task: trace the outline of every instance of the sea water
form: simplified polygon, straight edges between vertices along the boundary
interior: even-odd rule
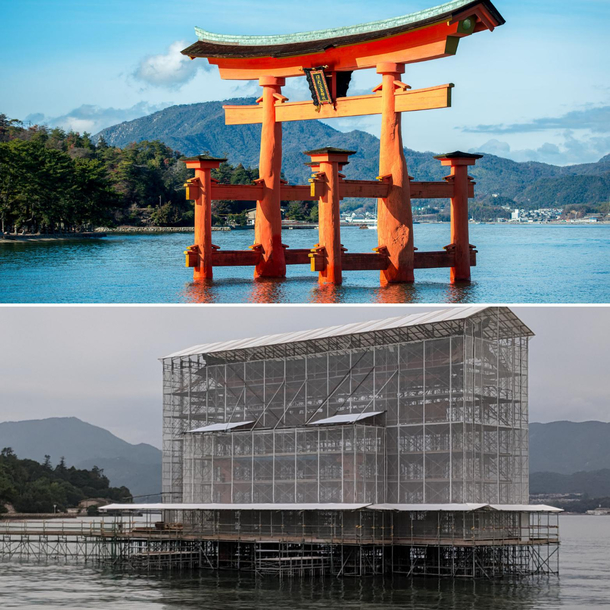
[[[131,575],[76,565],[44,565],[0,561],[0,608],[86,609],[172,610],[177,609],[232,610],[321,610],[338,609],[383,610],[390,608],[413,610],[521,610],[610,608],[610,517],[578,516],[560,516],[560,575],[499,581],[393,577],[279,579],[273,576],[261,577],[238,573],[201,571]]]
[[[288,266],[287,279],[254,281],[252,267],[215,267],[213,282],[192,283],[192,269],[185,268],[183,251],[192,243],[192,235],[188,233],[110,235],[99,239],[41,242],[0,243],[0,302],[27,303],[317,303],[610,303],[610,225],[588,226],[552,225],[517,225],[505,224],[471,224],[470,241],[478,248],[477,266],[472,269],[472,283],[464,286],[450,286],[448,269],[415,270],[415,284],[379,287],[379,271],[344,272],[344,284],[339,287],[319,287],[316,275],[305,265]],[[415,224],[415,243],[419,251],[440,250],[450,242],[449,224]],[[342,227],[342,242],[349,252],[370,252],[377,244],[376,230]],[[247,249],[255,237],[252,230],[213,233],[214,243],[224,249]],[[317,229],[300,229],[283,231],[283,242],[294,248],[311,248],[318,240]]]

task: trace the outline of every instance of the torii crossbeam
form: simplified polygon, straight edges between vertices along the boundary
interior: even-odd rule
[[[218,67],[222,79],[258,80],[263,93],[254,106],[224,106],[227,125],[262,124],[259,178],[253,185],[220,185],[211,180],[211,171],[224,160],[201,156],[185,159],[187,166],[196,169],[195,178],[189,181],[188,198],[195,200],[195,243],[187,252],[187,266],[194,266],[194,279],[212,279],[214,265],[254,265],[256,277],[285,277],[287,264],[310,264],[322,283],[341,284],[343,271],[358,269],[379,269],[381,284],[414,281],[414,268],[451,267],[451,282],[470,281],[470,266],[476,264],[476,253],[468,238],[468,198],[473,196],[473,182],[466,170],[481,156],[458,152],[436,157],[452,171],[443,183],[415,182],[408,174],[402,139],[401,113],[450,107],[453,84],[414,90],[400,80],[407,64],[454,55],[462,38],[502,25],[505,21],[489,0],[455,0],[444,5],[404,16],[350,27],[278,36],[235,36],[214,34],[196,27],[198,41],[181,52],[193,59],[201,56]],[[310,186],[282,184],[282,122],[368,115],[381,114],[379,177],[376,181],[348,180],[339,172],[354,152],[324,147],[310,152],[313,175]],[[221,251],[211,243],[211,206],[214,199],[256,200],[255,241],[250,251]],[[340,241],[339,201],[344,197],[370,197],[378,200],[378,246],[373,254],[347,254]],[[414,248],[411,198],[451,198],[451,244],[438,252],[416,253]],[[309,250],[287,250],[281,239],[281,200],[317,200],[319,204],[319,242]],[[373,68],[381,75],[381,84],[369,95],[347,96],[352,71]],[[287,77],[307,77],[314,102],[290,102],[280,93]]]

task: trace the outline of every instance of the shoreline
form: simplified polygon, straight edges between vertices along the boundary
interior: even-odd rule
[[[55,519],[59,520],[64,519],[75,519],[80,516],[87,516],[85,511],[85,514],[69,513],[7,513],[0,515],[0,521],[21,521],[38,520],[42,519],[47,520]]]
[[[111,229],[105,227],[96,229],[91,232],[50,234],[0,234],[0,244],[35,242],[43,242],[98,239],[112,235],[149,235],[173,233],[194,233],[194,227],[120,227]],[[565,221],[555,222],[508,223],[486,222],[472,222],[468,225],[491,225],[522,226],[583,227],[610,226],[610,221],[604,221],[592,223],[582,222],[569,222]],[[302,229],[316,229],[317,225],[307,223],[303,225],[290,224],[281,226],[283,230]],[[226,227],[212,227],[212,231],[228,232],[233,231],[254,230],[253,226],[236,228]],[[418,224],[450,224],[450,221],[419,221]],[[341,223],[341,227],[358,229],[362,226],[357,224]]]
[[[73,240],[96,239],[106,237],[106,232],[100,231],[93,232],[71,233],[43,234],[4,234],[0,233],[0,243],[34,242]]]

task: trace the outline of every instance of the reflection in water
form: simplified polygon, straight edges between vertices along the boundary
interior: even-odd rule
[[[10,562],[3,562],[0,580],[0,596],[4,607],[29,609],[44,606],[46,610],[86,608],[144,610],[168,609],[265,610],[321,610],[351,608],[365,610],[385,610],[392,608],[407,610],[528,610],[563,607],[574,599],[556,577],[529,580],[496,582],[463,580],[409,579],[403,576],[388,577],[280,579],[276,577],[255,577],[233,572],[181,571],[145,574],[124,573],[112,571],[101,572],[84,566],[44,565]],[[590,608],[597,599],[589,597],[585,591],[583,597],[566,607]]]
[[[279,579],[275,577],[252,578],[238,574],[206,573],[189,576],[161,577],[157,584],[160,595],[159,602],[168,607],[193,608],[210,607],[221,609],[245,608],[262,609],[273,605],[274,609],[311,610],[334,608],[360,608],[368,610],[384,610],[388,608],[399,608],[409,610],[425,610],[435,608],[451,610],[489,610],[523,610],[545,607],[558,607],[560,600],[560,579],[548,577],[525,581],[497,582],[439,579],[409,579],[405,577],[384,578],[378,577],[352,578]]]
[[[322,284],[316,283],[311,291],[310,300],[311,303],[319,304],[342,303],[346,301],[345,294],[345,288],[342,286],[338,286],[331,284]]]
[[[387,284],[376,289],[375,294],[374,302],[379,303],[413,303],[418,301],[418,286],[414,283],[407,283],[403,284]]]
[[[477,301],[476,295],[477,291],[476,282],[459,282],[455,284],[447,284],[444,301],[450,303],[472,303]]]
[[[218,302],[218,292],[214,290],[214,280],[206,279],[186,284],[185,289],[185,298],[188,302],[195,303],[213,304]]]
[[[258,278],[250,280],[252,285],[248,301],[252,303],[281,303],[286,301],[286,288],[285,284],[289,281],[285,278]]]
[[[357,286],[337,286],[330,284],[319,284],[314,278],[302,277],[300,278],[241,278],[202,280],[185,284],[181,300],[191,303],[211,304],[224,302],[223,294],[228,290],[244,292],[244,299],[240,302],[257,303],[281,303],[290,302],[290,295],[295,289],[300,290],[300,286],[312,286],[308,290],[309,296],[306,302],[317,304],[332,304],[353,302],[356,295],[363,293],[362,297],[355,299],[358,302],[366,302],[368,296],[371,303],[391,304],[414,303],[426,303],[425,292],[427,288],[426,282],[399,284],[390,284],[373,288],[368,288]],[[454,303],[472,303],[480,300],[476,284],[477,283],[446,284],[439,302]]]

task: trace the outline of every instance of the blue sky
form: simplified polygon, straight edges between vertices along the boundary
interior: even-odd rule
[[[255,94],[257,87],[237,81],[221,81],[216,70],[200,60],[191,62],[179,54],[180,48],[195,41],[193,25],[220,33],[273,34],[341,26],[405,14],[440,3],[434,0],[359,0],[316,3],[311,11],[299,0],[0,0],[0,111],[15,118],[92,131],[178,103],[190,103]],[[497,0],[496,5],[507,21],[504,26],[463,40],[456,56],[409,66],[403,80],[416,88],[451,82],[455,83],[453,108],[405,115],[404,144],[416,150],[480,150],[520,160],[534,160],[562,164],[596,161],[610,151],[610,87],[606,37],[610,14],[610,0],[530,0]],[[330,123],[341,130],[360,128],[378,135],[379,117],[367,117]],[[380,81],[374,71],[360,71],[354,79],[352,92],[368,91]],[[289,79],[286,94],[293,100],[308,96],[302,79]]]

